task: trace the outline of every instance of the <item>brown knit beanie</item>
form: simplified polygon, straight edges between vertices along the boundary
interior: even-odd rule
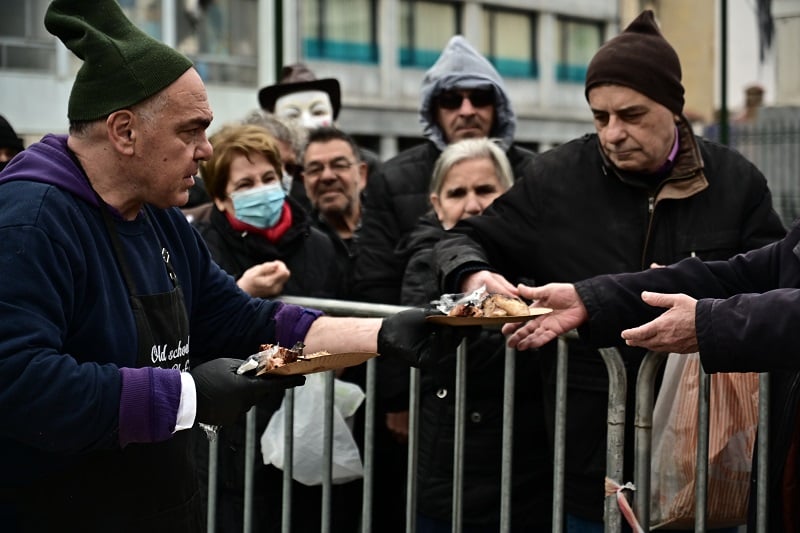
[[[83,63],[76,76],[69,99],[68,118],[75,121],[94,120],[142,101],[164,89],[192,67],[192,62],[179,52],[141,31],[126,17],[116,0],[54,0],[48,7],[45,17],[45,25],[48,31],[60,39]]]
[[[672,46],[665,40],[656,23],[652,11],[646,10],[639,15],[624,31],[604,44],[596,53],[589,64],[586,77],[585,92],[587,102],[590,89],[597,85],[606,84],[615,84],[629,87],[643,94],[678,115],[682,113],[684,102],[684,89],[681,83],[682,74],[679,58]]]

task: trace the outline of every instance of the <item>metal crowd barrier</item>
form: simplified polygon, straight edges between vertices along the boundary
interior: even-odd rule
[[[650,501],[650,466],[652,425],[656,375],[666,359],[666,353],[649,353],[642,363],[636,385],[635,449],[633,509],[645,531],[649,531]],[[621,354],[614,348],[603,348],[600,352],[608,370],[609,386],[606,476],[623,484],[623,470],[627,378]],[[568,341],[578,337],[573,331],[558,340],[553,476],[552,533],[562,533],[564,520],[564,488],[567,398]],[[515,350],[506,347],[501,458],[501,487],[500,532],[507,533],[511,526],[511,488]],[[452,532],[459,533],[462,529],[463,450],[465,427],[466,385],[466,342],[459,346],[456,371]],[[367,360],[364,442],[364,469],[361,532],[372,532],[372,499],[374,483],[374,434],[376,360]],[[695,532],[705,532],[708,469],[709,379],[700,368],[699,439],[697,451],[696,515]],[[410,372],[409,427],[406,514],[406,532],[416,532],[416,472],[418,449],[420,379],[419,370],[412,368]],[[759,402],[757,505],[757,533],[767,533],[766,501],[767,471],[768,375],[763,373],[760,377]],[[302,297],[282,297],[284,302],[323,310],[331,316],[387,317],[408,307]],[[332,422],[334,373],[328,371],[325,384],[322,503],[322,533],[329,533],[331,520]],[[292,436],[294,392],[290,389],[286,394],[285,443],[285,464],[283,480],[282,532],[291,533]],[[251,533],[252,492],[256,446],[259,439],[255,432],[255,408],[248,412],[243,533]],[[213,533],[216,525],[217,471],[217,442],[212,440],[209,453],[208,532]],[[621,532],[622,518],[615,497],[606,497],[605,502],[605,532]]]

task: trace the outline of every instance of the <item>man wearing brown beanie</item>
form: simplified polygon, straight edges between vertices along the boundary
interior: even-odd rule
[[[518,283],[576,282],[599,274],[642,271],[654,264],[666,265],[694,255],[706,260],[720,260],[780,239],[786,231],[774,209],[765,178],[757,168],[735,151],[695,136],[683,112],[684,95],[679,57],[658,29],[652,11],[644,11],[619,35],[602,45],[588,66],[585,89],[596,131],[537,156],[532,171],[480,215],[461,221],[435,249],[435,262],[443,293],[469,292],[485,284],[489,291],[519,295]],[[599,353],[583,340],[569,341],[564,505],[568,532],[603,532],[608,388],[607,370]],[[544,416],[552,440],[556,374],[555,341],[534,351],[524,342],[515,345],[523,357],[539,357],[545,406]],[[634,393],[628,392],[624,468],[624,481],[633,480],[633,435]],[[645,352],[618,343],[623,357],[630,391]],[[511,333],[514,328],[508,324],[504,333]]]
[[[243,359],[266,343],[292,347],[301,340],[309,352],[380,352],[383,356],[416,357],[434,348],[431,339],[458,342],[454,328],[430,327],[422,310],[404,311],[386,319],[325,317],[317,310],[247,296],[211,259],[207,248],[177,207],[185,203],[200,161],[210,158],[212,150],[205,132],[213,117],[203,82],[189,59],[143,33],[126,18],[116,0],[54,0],[47,9],[44,25],[83,61],[72,86],[68,108],[69,136],[47,135],[13,159],[0,175],[0,260],[4,282],[0,286],[0,528],[5,532],[201,532],[206,513],[201,504],[187,429],[199,422],[214,426],[229,425],[265,396],[305,383],[302,375],[257,377],[236,372]]]

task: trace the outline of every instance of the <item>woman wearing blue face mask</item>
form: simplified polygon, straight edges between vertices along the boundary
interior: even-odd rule
[[[281,294],[318,297],[334,297],[340,276],[336,267],[334,248],[328,236],[313,227],[305,210],[292,197],[287,197],[281,185],[281,159],[277,143],[264,128],[254,125],[232,125],[224,127],[209,138],[214,150],[212,157],[201,165],[201,174],[212,202],[185,212],[205,240],[215,261],[237,280],[237,284],[251,295],[265,297]],[[220,442],[217,523],[219,531],[241,531],[243,526],[245,419],[243,415],[236,424],[221,429],[218,436]],[[271,465],[264,465],[260,453],[255,455],[254,501],[270,501],[276,504],[254,506],[253,530],[265,532],[279,531],[282,472]],[[321,487],[307,487],[294,481],[293,492],[305,511],[292,522],[303,531],[319,530],[319,517],[311,510],[320,508]],[[282,398],[276,395],[258,404],[256,412],[256,436],[260,437]],[[203,483],[208,478],[204,468],[208,465],[206,438],[197,439],[198,465]],[[337,531],[356,531],[344,523]],[[346,490],[336,486],[336,492]]]
[[[332,244],[327,236],[312,227],[306,211],[292,198],[287,197],[281,185],[282,167],[278,145],[265,128],[254,125],[228,125],[209,138],[214,150],[213,157],[201,165],[201,175],[213,203],[186,211],[205,240],[216,262],[237,280],[237,284],[246,292],[254,296],[269,297],[284,294],[301,296],[334,297],[339,275],[329,268],[334,253]]]

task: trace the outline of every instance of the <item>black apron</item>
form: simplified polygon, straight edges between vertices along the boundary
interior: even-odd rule
[[[193,430],[177,431],[169,440],[160,443],[130,444],[122,450],[92,452],[86,459],[67,471],[37,484],[34,490],[36,501],[26,501],[21,508],[20,525],[23,531],[143,532],[197,533],[205,529],[205,516],[194,467]],[[189,356],[189,324],[181,288],[169,260],[169,252],[162,245],[162,257],[173,288],[168,292],[150,295],[137,295],[135,285],[127,264],[117,230],[105,206],[101,201],[101,209],[128,292],[137,331],[137,367],[148,366],[188,370]]]

